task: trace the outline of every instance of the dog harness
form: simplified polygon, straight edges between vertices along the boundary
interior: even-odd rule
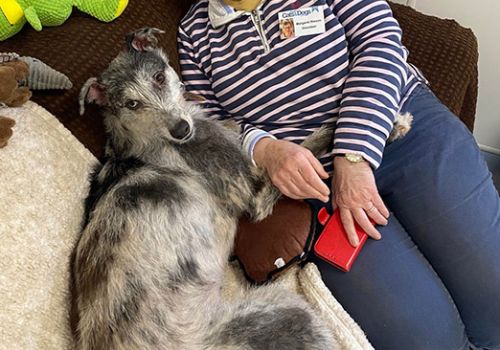
[[[294,0],[262,1],[255,11],[237,11],[218,0],[199,0],[180,23],[178,38],[181,72],[187,91],[202,95],[207,100],[203,107],[211,118],[234,119],[242,126],[242,147],[252,156],[255,143],[263,137],[273,137],[298,143],[326,123],[337,123],[331,151],[320,158],[327,171],[332,172],[332,154],[352,153],[362,155],[375,169],[380,165],[384,148],[396,114],[416,86],[425,79],[416,68],[407,63],[408,52],[401,42],[402,32],[385,0]]]

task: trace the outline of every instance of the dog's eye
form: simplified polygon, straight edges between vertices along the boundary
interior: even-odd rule
[[[154,77],[153,77],[157,84],[158,83],[159,85],[163,85],[166,79],[165,73],[161,71],[155,74]]]
[[[125,103],[125,107],[131,110],[136,110],[141,106],[141,102],[140,102],[136,100],[129,100]]]

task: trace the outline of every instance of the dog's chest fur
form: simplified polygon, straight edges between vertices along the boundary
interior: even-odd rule
[[[224,127],[219,123],[202,120],[195,120],[195,127],[196,133],[195,137],[185,144],[176,145],[175,148],[191,170],[201,175],[201,182],[205,183],[210,194],[219,205],[229,211],[231,216],[240,216],[247,208],[251,196],[256,192],[259,182],[255,167],[252,166],[249,157],[242,153],[238,134]]]

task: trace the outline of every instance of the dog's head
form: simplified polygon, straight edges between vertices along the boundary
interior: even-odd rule
[[[155,138],[159,137],[171,143],[183,143],[190,139],[194,133],[192,116],[189,112],[192,104],[187,101],[197,98],[193,95],[185,93],[181,82],[175,71],[169,64],[166,56],[161,49],[157,48],[157,40],[156,35],[164,32],[157,29],[149,28],[144,28],[126,36],[127,49],[114,59],[100,77],[89,79],[82,89],[80,98],[81,114],[85,103],[95,103],[107,109],[105,123],[108,131],[116,137],[135,141]]]

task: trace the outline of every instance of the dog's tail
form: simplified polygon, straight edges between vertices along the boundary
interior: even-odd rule
[[[255,168],[255,172],[256,186],[257,190],[252,202],[250,210],[250,215],[253,221],[260,221],[270,215],[275,205],[282,195],[278,188],[274,186],[271,180],[264,169],[260,168]],[[301,143],[302,146],[310,150],[316,157],[327,151],[329,147],[332,143],[334,131],[334,127],[330,126],[323,126],[308,137]]]

